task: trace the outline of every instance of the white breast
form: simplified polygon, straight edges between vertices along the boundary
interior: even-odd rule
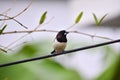
[[[55,52],[58,53],[62,53],[64,50],[66,46],[66,43],[64,42],[58,42],[56,39],[54,43],[55,44],[53,44]]]

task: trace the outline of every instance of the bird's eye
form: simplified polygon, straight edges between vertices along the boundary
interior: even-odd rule
[[[65,32],[64,35],[66,35],[70,32]]]
[[[64,33],[64,35],[67,35],[67,33]]]

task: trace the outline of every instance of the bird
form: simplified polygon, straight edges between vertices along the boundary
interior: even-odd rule
[[[66,37],[69,32],[66,31],[66,30],[62,30],[58,32],[54,40],[53,46],[54,50],[50,53],[52,54],[61,53],[63,53],[65,48],[66,48],[67,41],[67,37]]]

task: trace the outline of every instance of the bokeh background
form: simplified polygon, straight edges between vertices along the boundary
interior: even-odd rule
[[[55,80],[108,80],[120,80],[120,48],[119,43],[115,43],[117,44],[112,44],[108,46],[101,47],[88,50],[82,51],[77,52],[56,57],[38,61],[21,64],[3,68],[0,68],[0,80]],[[89,1],[91,0],[34,0],[31,5],[24,13],[19,16],[15,18],[23,24],[28,27],[28,30],[33,30],[39,23],[40,18],[42,14],[46,11],[48,12],[46,22],[50,22],[46,24],[41,26],[40,29],[55,30],[59,31],[60,30],[66,29],[71,26],[74,22],[77,15],[82,11],[84,13],[82,18],[79,24],[75,25],[71,30],[75,30],[86,33],[94,35],[97,35],[110,38],[114,40],[115,39],[119,39],[120,37],[120,9],[119,5],[120,1],[118,0],[104,0],[106,1],[95,0]],[[52,46],[56,33],[50,32],[36,32],[38,33],[34,33],[30,34],[19,40],[18,39],[22,36],[26,35],[24,34],[12,34],[0,35],[0,47],[3,48],[3,46],[13,50],[14,51],[8,51],[8,53],[4,53],[0,50],[0,64],[13,61],[19,60],[36,57],[49,54],[53,50]],[[73,33],[71,33],[66,37],[68,37],[68,41],[67,50],[76,48],[90,45],[107,41],[109,41],[109,40],[97,38],[92,38],[89,36],[82,35]],[[7,13],[8,16],[13,16],[17,14],[25,8],[31,1],[32,0],[0,0],[0,14],[9,9],[10,9]],[[12,20],[6,20],[4,24],[7,24],[7,27],[4,32],[22,30],[27,30],[23,28],[18,24]],[[99,19],[100,18],[104,15],[108,14],[105,18],[100,26],[96,27],[95,22],[92,13],[95,13]],[[3,24],[3,21],[1,21],[0,24]],[[3,27],[1,26],[0,26],[1,29]],[[17,42],[14,41],[18,40]]]

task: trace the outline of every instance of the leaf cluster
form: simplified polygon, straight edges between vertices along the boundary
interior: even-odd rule
[[[23,64],[13,66],[9,67],[6,67],[0,68],[0,80],[6,80],[4,79],[11,80],[73,80],[74,77],[74,80],[82,80],[82,76],[81,78],[79,74],[76,70],[67,68],[65,67],[61,64],[57,62],[51,58],[52,59],[47,59],[40,61],[34,62]],[[12,55],[1,54],[0,57],[0,63],[11,62],[9,61],[14,61],[22,59],[30,58],[34,57],[38,55],[37,51],[38,52],[42,52],[41,53],[43,52],[42,47],[43,46],[39,46],[39,45],[42,45],[42,43],[39,43],[40,44],[36,43],[38,44],[28,44],[24,46],[23,47],[20,51]],[[39,54],[39,55],[43,55],[41,54]],[[37,48],[39,47],[39,49]]]

